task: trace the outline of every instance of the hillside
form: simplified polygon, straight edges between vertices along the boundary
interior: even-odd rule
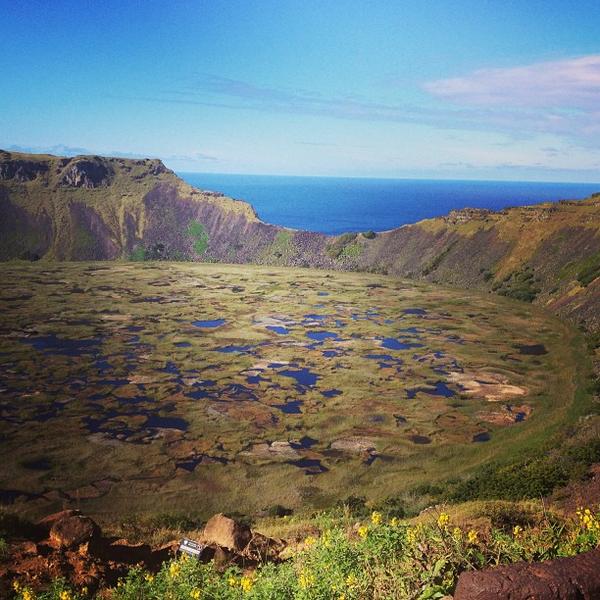
[[[600,328],[600,195],[585,200],[541,204],[496,212],[468,209],[378,234],[346,234],[334,238],[313,232],[294,231],[261,222],[250,205],[212,192],[203,192],[186,184],[158,160],[134,160],[85,156],[72,158],[0,152],[0,259],[109,260],[189,260],[211,262],[247,263],[369,271],[491,291],[514,298],[538,303],[595,331]]]

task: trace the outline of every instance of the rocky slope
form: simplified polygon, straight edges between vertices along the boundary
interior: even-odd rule
[[[157,160],[134,160],[85,156],[71,158],[0,152],[0,259],[111,260],[186,260],[304,266],[341,270],[365,270],[489,290],[518,299],[540,303],[596,332],[600,327],[600,194],[584,200],[542,204],[494,212],[468,209],[378,234],[347,234],[335,237],[310,232],[290,230],[261,222],[249,204],[189,186]]]
[[[0,556],[0,598],[12,597],[11,582],[17,581],[21,589],[33,588],[37,591],[46,588],[59,578],[80,589],[85,587],[91,595],[99,590],[113,587],[134,567],[141,567],[150,573],[156,573],[165,562],[175,557],[180,545],[180,539],[156,546],[141,542],[134,543],[127,540],[106,535],[95,521],[76,510],[64,510],[47,516],[37,523],[16,520],[11,524],[15,531],[10,535],[4,551]],[[280,563],[280,556],[287,544],[282,540],[269,538],[230,518],[218,513],[209,520],[203,530],[191,532],[197,542],[194,557],[205,564],[212,561],[216,569],[223,571],[229,567],[255,568],[259,564],[267,562]],[[2,524],[6,527],[6,516]]]

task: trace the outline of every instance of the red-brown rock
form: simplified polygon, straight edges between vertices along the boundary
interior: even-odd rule
[[[577,556],[536,563],[519,563],[481,571],[465,572],[461,574],[453,600],[596,600],[600,598],[600,549]]]
[[[215,544],[233,551],[240,552],[246,547],[252,536],[252,533],[249,527],[219,513],[215,515],[207,522],[203,532],[203,540],[210,544]]]
[[[99,535],[99,529],[95,522],[89,518],[78,514],[71,514],[55,520],[49,531],[49,541],[52,546],[59,548],[74,548],[89,542]]]
[[[54,524],[58,521],[74,515],[81,515],[80,511],[73,509],[68,509],[55,513],[51,514],[42,519],[37,523],[37,527],[47,535]]]

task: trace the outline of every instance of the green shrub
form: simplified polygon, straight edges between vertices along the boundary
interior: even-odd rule
[[[577,278],[581,284],[585,287],[597,278],[600,277],[600,256],[597,263],[588,265],[580,270],[577,275]]]
[[[372,230],[370,230],[363,232],[362,235],[365,238],[370,240],[375,238],[377,234]]]
[[[267,251],[267,255],[270,254],[276,258],[285,260],[291,257],[294,251],[293,238],[292,232],[284,230],[282,231],[278,231],[271,245]]]
[[[146,252],[143,246],[136,246],[132,251],[129,256],[129,260],[137,262],[141,262],[145,260],[146,260]]]
[[[267,516],[276,518],[280,518],[292,515],[294,510],[285,507],[282,505],[278,504],[271,507],[267,510]]]
[[[517,503],[505,501],[493,501],[486,502],[476,514],[476,516],[485,517],[489,518],[493,527],[508,532],[512,531],[516,526],[523,527],[531,527],[535,525],[539,522],[539,515],[532,510],[528,509]]]
[[[344,251],[345,247],[355,241],[357,237],[357,233],[347,233],[342,235],[337,238],[327,246],[326,251],[329,256],[334,259],[338,259]]]
[[[553,461],[534,460],[529,463],[517,463],[509,466],[499,467],[490,465],[483,468],[473,477],[459,484],[450,496],[453,501],[462,501],[478,499],[501,499],[518,500],[532,498],[538,498],[550,494],[556,487],[566,484],[569,480],[569,474],[560,463]]]
[[[491,289],[501,295],[526,302],[533,302],[541,290],[532,268],[526,265],[522,270],[513,272],[505,277],[502,281],[494,283]]]
[[[376,504],[374,508],[379,512],[381,512],[384,517],[388,519],[394,518],[401,519],[407,517],[407,510],[405,504],[404,499],[391,496]]]
[[[188,226],[186,233],[193,241],[193,248],[197,255],[203,255],[206,251],[208,247],[209,237],[203,224],[197,221],[191,221]]]
[[[366,506],[366,498],[362,496],[351,495],[342,501],[338,502],[337,506],[342,508],[346,511],[352,516],[357,517],[363,516],[367,514],[368,510]]]

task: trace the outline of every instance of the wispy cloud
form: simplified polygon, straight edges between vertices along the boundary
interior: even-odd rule
[[[568,61],[560,61],[506,69],[490,69],[480,70],[464,77],[427,82],[422,87],[429,94],[445,103],[437,105],[407,103],[400,101],[378,101],[372,96],[366,97],[353,94],[327,95],[312,90],[279,88],[212,74],[197,74],[181,85],[160,91],[150,96],[130,98],[139,101],[265,112],[271,114],[283,113],[325,117],[334,119],[417,124],[448,130],[497,131],[522,139],[541,134],[554,134],[571,137],[582,145],[598,147],[600,127],[600,75],[600,55]]]
[[[441,128],[456,129],[480,129],[487,111],[471,108],[465,109],[452,107],[433,108],[401,102],[377,101],[372,98],[349,93],[334,95],[327,95],[314,90],[278,88],[212,74],[197,74],[185,84],[142,97],[131,97],[130,100],[240,110],[258,111],[273,114],[279,113],[318,116],[345,120],[374,121],[425,124]]]
[[[163,90],[154,96],[139,99],[150,101],[234,109],[251,110],[273,113],[286,113],[324,116],[341,119],[364,120],[407,121],[425,118],[428,112],[419,108],[400,104],[377,102],[351,94],[328,96],[316,91],[301,89],[287,89],[272,87],[211,74],[196,74],[189,83],[179,88]]]
[[[577,58],[535,63],[518,67],[480,69],[461,77],[442,79],[425,83],[424,89],[438,98],[460,106],[487,110],[489,122],[506,129],[519,128],[529,131],[552,133],[577,137],[589,144],[597,146],[597,137],[600,132],[600,55],[590,55]]]
[[[600,55],[590,55],[572,59],[536,63],[518,67],[481,69],[462,77],[437,80],[425,84],[425,89],[434,95],[463,104],[559,108],[575,108],[598,111],[600,102]]]

